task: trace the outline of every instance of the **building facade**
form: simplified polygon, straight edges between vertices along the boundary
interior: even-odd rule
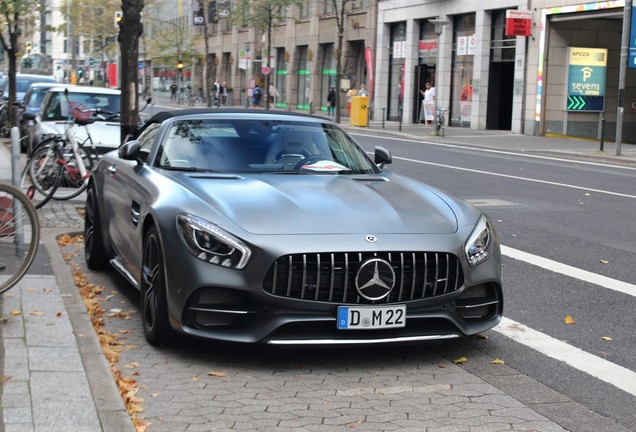
[[[438,106],[449,108],[448,120],[450,125],[478,129],[497,129],[532,135],[561,135],[585,138],[614,140],[620,103],[619,98],[620,55],[622,46],[624,1],[582,2],[578,0],[502,0],[485,2],[476,0],[450,0],[440,1],[393,0],[379,2],[378,17],[376,98],[374,104],[382,107],[387,119],[415,122],[423,121],[421,91],[430,81],[436,89]],[[626,68],[624,84],[622,142],[636,143],[636,130],[630,126],[636,121],[636,90],[634,69]],[[522,12],[530,19],[528,36],[506,36],[509,11]],[[585,57],[595,59],[586,63]]]
[[[248,105],[251,91],[257,83],[263,89],[269,74],[269,81],[276,89],[275,107],[316,113],[327,112],[327,97],[330,87],[336,87],[336,58],[338,31],[333,3],[325,0],[306,0],[299,6],[287,6],[272,27],[271,41],[267,40],[268,32],[257,28],[235,26],[232,19],[230,2],[202,2],[203,11],[198,10],[197,2],[190,0],[180,0],[177,8],[170,1],[171,8],[161,9],[161,0],[147,6],[145,13],[152,17],[151,22],[158,20],[174,22],[184,35],[184,39],[193,42],[190,58],[184,60],[183,76],[195,92],[199,89],[208,95],[211,83],[205,82],[207,64],[212,68],[211,77],[221,83],[225,82],[232,90],[229,103],[235,105]],[[349,2],[344,22],[343,43],[344,61],[342,86],[344,90],[372,82],[377,15],[377,0],[354,0]],[[152,58],[153,88],[160,87],[162,74],[169,79],[177,79],[174,65],[158,65],[158,60]],[[195,16],[205,15],[208,38],[207,50],[209,61],[205,61],[205,33],[203,25],[196,25]],[[147,37],[154,40],[152,30],[148,31],[149,22],[145,22]],[[346,98],[343,90],[341,106],[346,107]],[[146,61],[152,56],[146,55]]]

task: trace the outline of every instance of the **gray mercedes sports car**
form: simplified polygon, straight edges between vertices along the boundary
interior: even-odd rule
[[[422,341],[472,335],[494,327],[502,317],[503,303],[499,241],[487,216],[469,204],[433,188],[385,169],[392,157],[386,149],[376,147],[373,161],[342,129],[328,119],[286,112],[214,109],[160,112],[147,122],[137,140],[126,143],[119,150],[106,154],[93,170],[87,195],[85,227],[85,259],[92,270],[111,264],[140,290],[144,334],[150,344],[169,344],[179,332],[220,341],[279,344],[361,344]]]

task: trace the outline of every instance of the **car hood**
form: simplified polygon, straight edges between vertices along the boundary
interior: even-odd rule
[[[395,175],[354,176],[350,175],[285,175],[232,176],[228,177],[211,175],[170,173],[185,188],[202,200],[198,203],[214,212],[220,212],[245,231],[256,234],[342,234],[349,233],[444,234],[457,232],[457,218],[451,208],[438,192],[414,181]],[[206,218],[205,214],[197,215]]]
[[[120,146],[121,139],[120,124],[117,122],[97,121],[87,126],[96,147],[115,149]],[[39,126],[40,136],[46,133],[64,134],[67,123],[66,121],[40,121]],[[73,125],[74,134],[80,142],[86,139],[86,130],[83,126]]]

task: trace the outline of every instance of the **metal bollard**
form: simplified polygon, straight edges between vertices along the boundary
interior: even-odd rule
[[[402,117],[403,109],[401,105],[400,105],[398,109],[399,121],[399,130],[401,133],[402,129]]]
[[[15,187],[20,187],[20,156],[21,152],[20,143],[20,134],[18,126],[13,126],[10,131],[11,144],[12,166],[12,182]]]
[[[12,164],[12,181],[14,186],[20,188],[20,157],[21,153],[20,142],[20,133],[18,127],[15,126],[10,129]],[[16,246],[16,253],[19,255],[23,255],[26,251],[27,248],[22,227],[23,222],[21,218],[16,218],[14,222],[15,226],[15,231],[14,242]],[[22,214],[22,205],[16,200],[13,201],[13,214]]]
[[[605,119],[603,115],[601,118],[601,132],[600,147],[600,151],[603,152],[604,150],[604,141],[605,123]]]
[[[385,115],[386,107],[382,107],[382,128],[384,131],[385,127]]]

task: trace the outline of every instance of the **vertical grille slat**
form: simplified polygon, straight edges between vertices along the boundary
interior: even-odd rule
[[[328,301],[331,302],[333,298],[334,285],[335,279],[334,274],[335,276],[335,270],[334,255],[333,253],[329,256],[331,257],[330,268],[330,279],[329,296]]]
[[[322,271],[321,269],[321,265],[320,254],[318,254],[317,257],[317,261],[316,266],[317,264],[316,281],[316,290],[314,298],[314,300],[318,300],[319,299],[320,289],[320,276]]]
[[[456,291],[462,287],[464,283],[462,266],[455,255],[444,252],[422,252],[404,251],[378,252],[363,252],[311,253],[288,255],[280,257],[272,264],[263,281],[263,289],[273,295],[293,299],[343,304],[397,303],[431,298]],[[357,273],[362,264],[373,258],[383,259],[391,265],[394,271],[395,280],[393,291],[385,298],[374,302],[362,298],[357,291],[356,284]]]
[[[412,272],[411,279],[411,289],[410,300],[414,299],[416,284],[416,272],[417,264],[416,266],[417,261],[416,254],[412,252],[412,267],[411,274]]]

